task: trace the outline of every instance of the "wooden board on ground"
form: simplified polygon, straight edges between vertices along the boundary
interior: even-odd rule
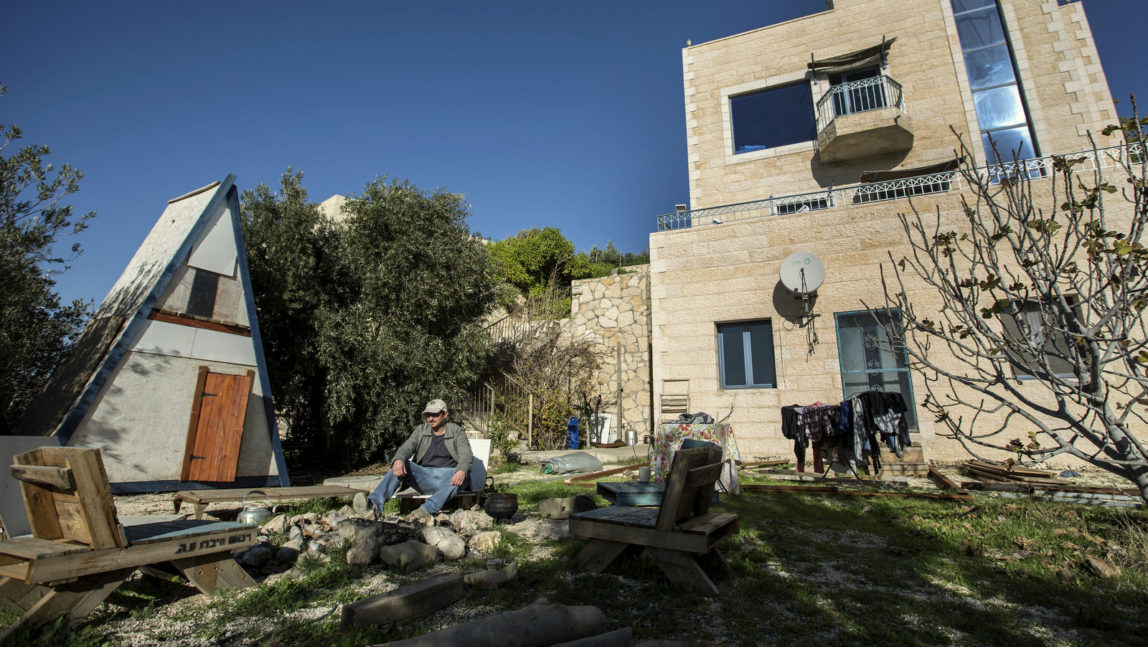
[[[458,574],[443,574],[399,587],[389,592],[344,605],[342,612],[342,623],[343,627],[356,626],[364,627],[386,625],[410,618],[428,615],[455,602],[464,596],[463,577]]]
[[[250,493],[249,501],[257,505],[269,499],[273,502],[278,502],[330,497],[351,497],[360,492],[369,492],[369,489],[330,485],[220,489],[187,490],[176,492],[173,502],[174,510],[178,514],[183,502],[187,502],[194,506],[194,518],[202,519],[207,506],[213,503],[240,502]],[[258,493],[267,493],[265,497]]]

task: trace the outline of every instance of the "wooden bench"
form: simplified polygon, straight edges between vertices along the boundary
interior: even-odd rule
[[[451,505],[468,508],[478,503],[479,498],[485,487],[486,476],[491,444],[491,439],[476,439],[470,438],[469,442],[472,452],[474,463],[481,463],[481,470],[472,465],[470,476],[471,481],[469,489],[460,489],[450,501]],[[407,488],[395,493],[394,498],[398,500],[400,513],[405,514],[411,512],[422,504],[430,496],[421,493],[411,488]]]
[[[185,520],[145,523],[124,527],[118,521],[99,449],[45,447],[15,456],[11,474],[18,479],[33,535],[0,540],[0,601],[14,605],[24,614],[0,635],[0,642],[24,622],[39,623],[65,614],[72,623],[80,621],[136,570],[159,564],[171,564],[202,592],[210,595],[219,589],[236,589],[254,585],[254,581],[231,557],[233,551],[253,546],[257,538],[257,528],[239,523]]]
[[[179,512],[183,503],[190,503],[194,508],[194,517],[201,520],[208,505],[213,503],[240,502],[248,495],[254,492],[265,493],[266,497],[251,498],[253,501],[262,502],[269,500],[273,502],[295,501],[315,498],[338,497],[351,497],[360,492],[367,492],[371,490],[334,485],[317,485],[311,486],[188,490],[176,492],[173,503],[175,513]]]
[[[616,505],[571,515],[569,525],[571,534],[591,540],[573,562],[573,566],[590,572],[602,572],[629,547],[643,547],[671,581],[694,587],[707,594],[717,594],[716,580],[732,576],[732,572],[716,545],[719,540],[739,531],[739,520],[737,514],[709,512],[714,486],[722,470],[720,447],[701,447],[677,451],[675,455],[659,508]]]

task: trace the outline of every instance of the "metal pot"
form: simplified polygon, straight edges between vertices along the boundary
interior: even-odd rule
[[[270,519],[274,513],[274,508],[272,508],[269,495],[264,490],[253,490],[244,495],[242,502],[244,509],[238,514],[237,521],[240,523],[257,525],[261,525]],[[247,505],[246,500],[250,495],[256,493],[262,494],[266,499],[266,506]]]
[[[484,506],[484,510],[493,518],[497,521],[502,521],[510,519],[518,509],[517,493],[495,492],[487,493]]]
[[[637,433],[634,429],[629,429],[625,431],[625,443],[630,446],[633,446],[637,444]]]

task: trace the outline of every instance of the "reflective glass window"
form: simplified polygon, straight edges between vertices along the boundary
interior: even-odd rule
[[[872,390],[901,393],[908,407],[907,420],[910,429],[915,429],[917,424],[911,388],[911,380],[904,350],[894,348],[888,333],[888,328],[899,329],[901,325],[899,312],[894,311],[892,319],[884,312],[864,312],[837,313],[837,330],[844,398],[866,391]]]
[[[1000,163],[1012,162],[1016,160],[1034,157],[1035,153],[1031,139],[1031,135],[1027,125],[1019,127],[982,134],[982,142],[990,165]],[[995,153],[990,142],[990,136],[1000,154]]]
[[[733,324],[721,324],[717,326],[719,345],[719,368],[723,388],[767,388],[775,386],[775,367],[771,323],[767,320]]]
[[[1006,84],[1015,81],[1015,76],[1012,62],[1008,52],[1007,45],[1002,45],[986,49],[976,50],[965,55],[966,68],[972,88],[975,89]]]
[[[978,8],[994,5],[995,0],[953,0],[952,5],[954,13],[958,13]]]
[[[963,49],[968,50],[1003,43],[1005,39],[1003,29],[995,5],[984,9],[956,16],[956,21],[960,42]]]
[[[815,140],[816,134],[811,89],[807,83],[803,82],[769,89],[730,98],[730,107],[733,124],[734,152],[741,153],[771,148],[796,143]]]
[[[979,124],[982,130],[992,130],[1027,123],[1017,86],[1013,84],[1007,86],[974,92],[974,102]]]

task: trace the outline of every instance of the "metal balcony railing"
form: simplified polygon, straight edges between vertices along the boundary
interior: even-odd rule
[[[880,75],[876,77],[834,85],[830,89],[818,102],[816,107],[817,113],[816,128],[819,133],[837,117],[890,107],[895,107],[904,112],[903,94],[901,85],[887,76]]]
[[[921,195],[940,193],[966,188],[967,182],[959,170],[886,181],[825,188],[819,191],[783,196],[661,215],[657,216],[657,231],[667,231],[769,216],[787,215],[809,211],[886,201]],[[1110,168],[1127,161],[1138,164],[1143,158],[1143,152],[1137,147],[1119,146],[977,167],[971,170],[974,174],[990,182],[997,183],[1004,179],[1025,176],[1035,179],[1052,176],[1054,157],[1084,160],[1077,171],[1090,171],[1100,168]]]

